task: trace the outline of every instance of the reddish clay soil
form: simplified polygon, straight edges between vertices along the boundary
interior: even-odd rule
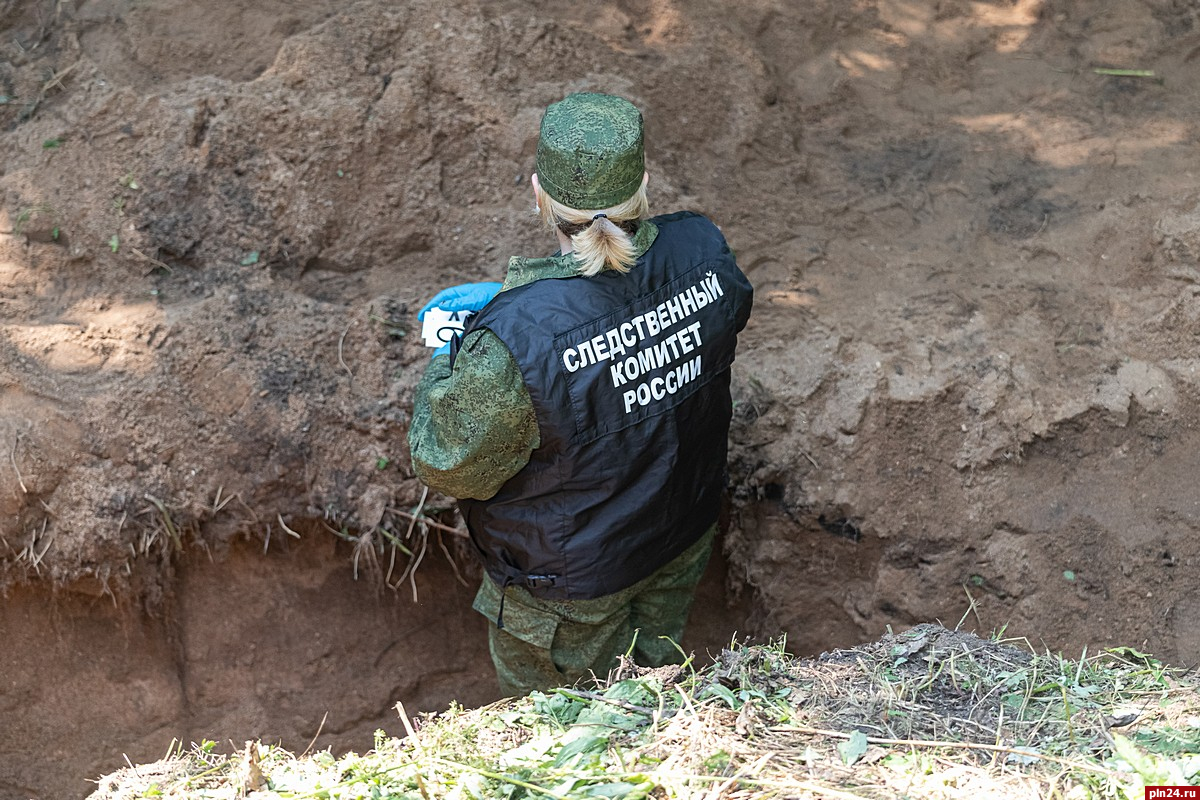
[[[368,749],[374,728],[399,733],[393,704],[416,710],[489,702],[497,693],[469,586],[479,575],[455,534],[408,525],[415,508],[454,528],[454,508],[413,479],[404,444],[414,387],[427,361],[413,312],[440,286],[501,276],[508,254],[546,254],[554,242],[532,217],[528,181],[542,108],[573,90],[623,93],[645,110],[654,209],[698,209],[720,223],[756,288],[756,309],[738,352],[729,527],[699,603],[690,647],[711,651],[735,634],[786,635],[797,654],[849,645],[930,620],[1073,652],[1123,643],[1190,665],[1200,652],[1200,428],[1200,111],[1200,12],[1190,0],[754,0],[623,0],[597,3],[274,0],[0,0],[0,800],[84,797],[100,773],[163,755],[172,739],[279,739],[292,748]],[[1153,75],[1099,75],[1103,68],[1149,70]]]

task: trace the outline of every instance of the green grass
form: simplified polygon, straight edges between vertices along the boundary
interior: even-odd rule
[[[335,757],[327,752],[298,756],[274,746],[251,743],[240,753],[218,755],[210,743],[172,751],[162,762],[126,769],[101,780],[96,799],[173,798],[455,799],[716,798],[1061,798],[1068,800],[1141,798],[1144,785],[1197,783],[1200,778],[1200,693],[1194,679],[1131,649],[1117,649],[1073,660],[927,624],[874,643],[809,659],[794,659],[780,646],[731,647],[705,670],[675,667],[649,671],[628,667],[607,684],[534,694],[469,711],[456,706],[415,726],[397,707],[410,735],[400,740],[378,733],[371,752]]]

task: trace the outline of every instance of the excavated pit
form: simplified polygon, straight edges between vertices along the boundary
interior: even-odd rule
[[[141,764],[163,756],[173,739],[191,743],[211,738],[227,749],[253,737],[300,751],[310,745],[340,752],[369,749],[377,729],[399,737],[404,731],[395,707],[401,701],[408,714],[444,710],[452,701],[471,708],[500,698],[487,649],[485,620],[470,608],[475,586],[465,587],[442,552],[430,553],[414,576],[395,591],[381,587],[380,575],[353,577],[352,547],[334,537],[286,541],[264,557],[261,546],[236,545],[219,562],[195,551],[177,561],[161,603],[150,612],[112,599],[37,585],[13,589],[0,607],[3,727],[0,731],[1,797],[85,797],[94,787],[87,782],[124,764],[124,757]],[[729,644],[736,631],[747,631],[749,600],[730,601],[724,585],[724,559],[717,557],[705,576],[685,646],[702,660]]]
[[[1200,654],[1200,491],[1200,192],[1196,188],[1200,11],[1182,0],[819,0],[810,3],[623,0],[581,6],[538,2],[185,2],[181,0],[0,0],[0,800],[82,797],[98,774],[162,755],[172,739],[280,739],[290,747],[368,748],[376,726],[396,733],[395,701],[414,711],[494,698],[482,621],[470,608],[471,562],[454,536],[431,542],[411,586],[385,532],[406,543],[411,511],[453,528],[451,502],[422,492],[405,455],[412,391],[429,357],[413,332],[415,310],[442,285],[501,278],[507,256],[545,254],[553,243],[530,214],[529,178],[541,110],[572,90],[625,94],[645,110],[653,209],[695,208],[720,223],[757,293],[735,366],[730,503],[721,559],[708,573],[687,646],[703,653],[739,635],[780,636],[799,654],[876,639],[887,629],[936,620],[1070,652],[1127,644],[1187,666]]]

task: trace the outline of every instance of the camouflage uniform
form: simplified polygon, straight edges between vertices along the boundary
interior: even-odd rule
[[[698,583],[709,559],[715,534],[715,525],[699,541],[655,574],[620,592],[592,600],[550,601],[533,597],[525,588],[515,585],[507,588],[503,609],[504,629],[495,624],[501,601],[501,588],[486,576],[474,602],[474,608],[489,618],[489,646],[503,695],[518,696],[560,685],[570,685],[593,674],[604,679],[618,664],[618,656],[630,651],[635,663],[646,667],[683,662],[682,652],[678,649]]]
[[[611,595],[587,600],[549,601],[536,598],[522,586],[512,585],[504,590],[486,575],[473,606],[490,620],[489,643],[502,691],[510,696],[572,683],[593,673],[603,678],[617,663],[617,656],[631,650],[638,664],[652,666],[683,661],[673,642],[681,638],[696,586],[707,563],[715,533],[715,526],[685,552],[644,580]],[[490,499],[529,462],[530,454],[541,445],[537,416],[517,363],[502,341],[488,329],[467,333],[452,363],[448,354],[435,357],[417,387],[409,439],[415,473],[428,486],[456,498]],[[543,188],[554,199],[574,209],[605,209],[623,202],[638,190],[645,174],[641,114],[625,100],[606,95],[577,94],[549,107],[543,118],[536,163]],[[577,277],[579,264],[571,253],[536,259],[511,258],[502,291],[544,279]],[[659,232],[652,222],[642,221],[632,239],[637,257],[649,250]],[[503,628],[497,627],[503,604]]]
[[[501,588],[485,575],[473,607],[489,619],[489,645],[503,693],[511,695],[568,684],[594,673],[603,677],[634,642],[634,630],[639,629],[633,655],[639,664],[654,666],[682,661],[679,651],[663,635],[678,643],[689,612],[694,591],[711,553],[714,530],[654,575],[617,594],[584,601],[543,601],[518,586],[509,586],[504,599],[503,630],[496,625],[501,599]],[[425,484],[453,497],[489,498],[527,463],[530,452],[540,444],[537,422],[529,395],[513,356],[496,336],[485,329],[467,335],[451,368],[449,355],[435,357],[417,387],[409,439],[415,473]],[[503,287],[508,289],[541,279],[575,277],[578,269],[573,254],[534,259],[513,257]],[[653,223],[643,221],[632,240],[639,256],[651,246],[658,232]]]
[[[415,474],[427,485],[452,497],[487,499],[527,464],[530,452],[541,444],[538,426],[531,399],[513,355],[491,331],[484,329],[466,335],[452,367],[449,355],[435,357],[416,388],[409,440]],[[542,258],[511,257],[502,291],[544,279],[578,277],[578,264],[571,253]],[[654,243],[658,228],[643,220],[632,240],[639,257]]]

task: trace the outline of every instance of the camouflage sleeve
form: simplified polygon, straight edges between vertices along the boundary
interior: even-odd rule
[[[488,499],[528,463],[530,452],[541,444],[532,402],[517,365],[509,350],[492,332],[485,329],[468,334],[457,353],[452,369],[449,355],[435,357],[416,388],[412,422],[408,437],[415,474],[429,487],[455,498]]]

